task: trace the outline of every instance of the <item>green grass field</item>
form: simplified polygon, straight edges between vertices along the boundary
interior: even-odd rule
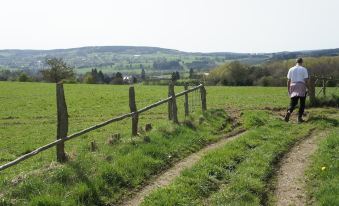
[[[302,133],[281,143],[281,147],[264,147],[259,134],[263,132],[272,133],[272,141],[279,141],[280,129],[286,129],[286,124],[279,125],[279,120],[267,114],[270,124],[265,128],[256,128],[259,120],[254,117],[264,115],[259,110],[283,109],[287,107],[288,101],[285,88],[241,87],[207,87],[207,100],[208,112],[202,116],[197,93],[190,97],[190,103],[194,98],[195,105],[194,112],[187,120],[193,123],[194,129],[183,125],[174,127],[167,119],[167,105],[160,106],[140,116],[139,125],[143,126],[147,123],[152,123],[155,129],[148,133],[135,138],[131,143],[130,130],[130,119],[115,123],[77,138],[66,143],[66,151],[71,159],[69,163],[62,165],[55,162],[55,149],[51,149],[0,173],[0,205],[56,205],[101,205],[117,202],[130,191],[141,186],[153,175],[159,173],[174,162],[201,148],[210,142],[218,140],[222,134],[232,129],[228,114],[244,112],[245,116],[240,117],[244,127],[254,130],[252,135],[259,140],[250,139],[262,149],[257,149],[259,153],[265,151],[273,154],[262,163],[271,162],[277,152],[287,150],[289,143],[295,141],[304,134]],[[55,84],[43,83],[26,83],[0,82],[0,164],[3,164],[38,147],[55,140],[56,126]],[[128,99],[128,86],[69,84],[64,86],[70,121],[69,130],[70,134],[115,116],[129,112]],[[167,86],[151,86],[135,85],[137,107],[141,108],[162,99],[167,97]],[[108,139],[113,133],[121,133],[122,137],[121,141],[113,145],[106,144]],[[184,118],[183,96],[177,100],[179,111],[179,121],[183,122]],[[98,146],[98,150],[94,152],[89,151],[89,143],[95,140]],[[295,127],[305,127],[305,131],[315,126],[310,124]],[[176,92],[182,91],[184,87],[176,87]],[[328,89],[328,93],[338,91],[334,89]],[[218,193],[212,196],[217,202]],[[246,114],[254,114],[246,120]],[[203,123],[199,123],[199,119],[204,119]],[[259,177],[259,184],[264,184]],[[264,172],[269,170],[263,168]]]

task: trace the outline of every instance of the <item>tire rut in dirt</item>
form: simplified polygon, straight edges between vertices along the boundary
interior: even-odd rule
[[[237,138],[245,133],[245,129],[239,129],[230,133],[218,141],[207,146],[203,148],[197,152],[190,155],[177,163],[163,173],[157,176],[154,181],[151,182],[133,195],[130,199],[123,200],[123,202],[119,205],[130,206],[136,206],[141,204],[145,197],[149,195],[153,191],[159,188],[164,187],[170,184],[175,178],[179,176],[182,171],[193,166],[195,164],[208,152],[221,147],[228,142]]]
[[[299,206],[306,205],[306,200],[307,202],[305,187],[306,182],[305,175],[305,171],[310,163],[310,156],[316,151],[318,144],[319,140],[326,136],[326,132],[313,132],[310,136],[306,138],[301,141],[290,150],[282,159],[279,164],[279,168],[276,175],[276,183],[274,193],[274,197],[276,201],[276,206],[288,206],[295,205]]]

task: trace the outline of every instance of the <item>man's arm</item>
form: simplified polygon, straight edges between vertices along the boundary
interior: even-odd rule
[[[289,69],[287,75],[287,80],[288,78],[287,84],[288,94],[290,94],[290,90],[291,78],[291,69]]]
[[[288,79],[287,84],[288,93],[290,94],[290,89],[291,79]]]
[[[309,92],[310,84],[310,83],[308,71],[305,67],[304,72],[304,81],[307,89]]]

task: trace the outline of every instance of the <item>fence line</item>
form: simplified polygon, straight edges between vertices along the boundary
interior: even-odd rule
[[[36,149],[24,155],[23,155],[12,161],[0,166],[0,171],[4,170],[21,162],[42,152],[55,146],[57,147],[57,158],[58,162],[66,162],[66,157],[64,149],[64,142],[87,133],[105,126],[111,123],[123,120],[127,118],[132,117],[132,136],[136,134],[138,126],[137,127],[138,121],[137,122],[138,115],[151,109],[161,105],[168,102],[169,104],[169,117],[178,116],[173,113],[178,111],[173,111],[173,108],[177,108],[175,98],[185,95],[185,97],[189,93],[200,89],[202,105],[202,111],[206,111],[206,92],[205,88],[203,84],[197,86],[189,89],[188,90],[186,86],[184,91],[177,94],[174,93],[174,84],[171,83],[169,86],[169,97],[147,106],[139,110],[137,110],[135,102],[135,94],[133,85],[129,90],[130,108],[132,112],[115,117],[103,122],[77,132],[67,136],[68,126],[68,118],[67,107],[64,94],[63,85],[61,82],[56,85],[57,97],[57,110],[58,114],[57,135],[57,140]],[[186,107],[188,107],[188,98],[185,98],[185,116],[186,114]],[[177,117],[174,121],[174,123],[178,123]]]

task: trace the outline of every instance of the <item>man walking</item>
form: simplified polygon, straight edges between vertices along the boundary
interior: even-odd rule
[[[293,67],[289,69],[287,76],[288,80],[287,84],[289,97],[290,97],[290,104],[285,117],[285,121],[288,122],[290,118],[290,116],[293,111],[298,103],[299,100],[300,102],[298,117],[297,122],[299,123],[303,122],[302,116],[304,112],[305,106],[306,96],[308,85],[307,87],[308,82],[308,78],[309,78],[307,69],[302,66],[303,64],[303,59],[299,57],[296,61],[296,65]]]

